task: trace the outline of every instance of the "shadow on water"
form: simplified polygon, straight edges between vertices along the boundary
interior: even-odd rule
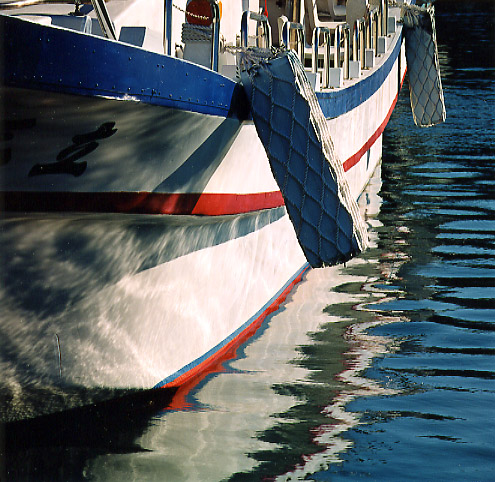
[[[135,442],[148,425],[152,417],[169,405],[175,394],[176,389],[162,389],[136,392],[105,402],[26,420],[0,424],[0,480],[29,481],[86,480],[85,467],[87,460],[101,454],[116,454],[140,452],[144,450]]]

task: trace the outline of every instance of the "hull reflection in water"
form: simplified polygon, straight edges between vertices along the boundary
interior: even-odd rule
[[[255,2],[232,2],[220,25],[217,1],[212,2],[211,55],[189,38],[190,16],[184,0],[175,5],[167,1],[165,22],[162,0],[126,2],[93,2],[95,9],[44,3],[37,7],[28,2],[0,2],[0,30],[5,32],[1,50],[6,60],[0,73],[0,103],[5,105],[4,145],[0,149],[0,173],[6,184],[0,193],[6,217],[0,220],[0,264],[5,267],[0,292],[0,393],[10,400],[0,404],[0,421],[13,421],[87,403],[72,388],[88,389],[89,401],[98,401],[113,390],[142,389],[179,386],[196,376],[279,304],[310,264],[341,262],[357,251],[354,224],[347,215],[381,159],[383,131],[395,106],[406,68],[399,10],[377,5],[368,25],[385,38],[382,47],[375,45],[372,67],[334,87],[321,86],[316,94],[305,80],[305,96],[289,71],[280,85],[290,88],[298,108],[290,101],[267,120],[277,132],[286,132],[277,142],[264,145],[258,136],[267,118],[255,127],[248,112],[250,106],[238,77],[242,57],[237,49],[241,19],[244,43],[246,12]],[[273,0],[274,16],[247,16],[274,28],[283,9]],[[274,177],[266,151],[284,165],[287,175]],[[306,260],[296,235],[318,256],[319,261]],[[120,34],[115,42],[113,33],[100,27],[111,19]],[[278,35],[265,36],[264,47],[279,47]],[[316,5],[308,11],[306,26],[313,30]],[[257,112],[276,104],[277,87],[270,102],[257,105]],[[92,52],[85,62],[67,52]],[[299,219],[285,210],[284,201],[294,205]],[[40,402],[24,395],[39,390]],[[350,57],[350,42],[343,42],[346,58]],[[181,37],[185,49],[171,47]]]
[[[144,453],[102,455],[87,461],[87,473],[104,480],[133,472],[137,480],[158,480],[166,475],[166,480],[255,480],[286,473],[282,478],[301,477],[340,459],[338,455],[352,444],[341,434],[359,422],[359,414],[346,412],[344,406],[355,397],[365,395],[388,394],[393,392],[359,375],[374,357],[394,348],[387,339],[367,335],[365,330],[378,323],[397,321],[395,317],[378,317],[364,308],[364,304],[395,295],[394,276],[402,261],[401,257],[376,259],[376,244],[365,256],[351,261],[347,266],[310,271],[281,310],[271,317],[265,327],[216,373],[211,374],[185,395],[178,393],[171,406],[153,420],[136,442]],[[361,200],[361,208],[373,230],[380,228],[376,215],[380,205],[379,191],[381,175],[377,172]],[[349,308],[354,307],[361,323],[355,325],[348,317]],[[312,366],[313,351],[318,351],[321,365]]]

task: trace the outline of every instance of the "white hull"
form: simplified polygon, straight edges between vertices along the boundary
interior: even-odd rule
[[[20,365],[30,368],[21,375],[33,383],[40,378],[53,383],[87,387],[150,388],[177,373],[186,365],[196,362],[213,349],[212,355],[238,330],[256,320],[305,264],[305,260],[286,215],[270,224],[247,235],[181,256],[151,268],[139,271],[137,259],[132,266],[117,266],[123,273],[120,279],[106,283],[92,277],[100,274],[97,266],[58,259],[57,240],[64,236],[68,239],[75,228],[98,253],[99,262],[111,265],[110,260],[127,259],[139,253],[138,240],[132,238],[127,227],[104,219],[57,219],[10,221],[17,224],[17,230],[31,233],[31,238],[19,243],[21,257],[34,250],[30,278],[23,281],[27,289],[36,290],[35,281],[42,270],[45,278],[52,280],[51,293],[78,292],[82,297],[74,296],[49,314],[40,308],[36,317],[27,305],[24,311],[15,306],[5,289],[1,290],[3,329],[8,335],[9,350],[15,350]],[[163,243],[167,243],[166,225],[164,230]],[[110,245],[116,253],[107,253]],[[44,246],[43,252],[36,247],[40,245]]]
[[[0,167],[8,180],[6,191],[13,199],[7,207],[20,203],[1,221],[0,240],[4,248],[5,284],[0,286],[0,390],[13,396],[24,387],[53,387],[54,393],[63,387],[91,389],[141,389],[178,386],[206,369],[228,349],[248,335],[281,302],[308,266],[287,214],[262,145],[251,121],[218,117],[209,113],[166,110],[167,116],[160,118],[160,108],[98,97],[88,98],[65,92],[59,99],[40,107],[40,120],[30,130],[19,129],[8,148],[23,162],[9,162]],[[393,62],[376,91],[354,108],[327,121],[337,156],[342,161],[353,197],[358,198],[381,160],[383,130],[394,107],[405,69],[405,60],[390,59],[395,45],[402,41],[399,33],[394,36],[390,50],[377,63]],[[69,138],[75,134],[63,121],[57,127],[47,121],[46,105],[53,105],[62,112],[65,105],[80,106],[98,103],[96,111],[91,108],[92,122],[81,126],[81,135],[108,121],[107,114],[113,111],[116,133],[98,140],[99,145],[83,158],[87,165],[84,175],[46,175],[45,169],[67,169],[67,164],[52,162],[39,167],[42,161],[58,159],[68,146],[42,135],[51,129],[56,139]],[[170,130],[177,119],[182,129],[191,118],[196,119],[196,136]],[[145,113],[139,123],[149,137],[133,132],[132,106]],[[100,201],[119,208],[132,204],[132,209],[98,215]],[[80,203],[93,196],[96,213],[84,213]],[[125,160],[124,140],[135,142],[136,154]],[[191,209],[175,210],[178,201],[195,197]],[[24,414],[36,414],[33,407],[22,408],[22,397],[17,400]],[[40,141],[34,149],[29,140],[35,131]],[[210,160],[195,171],[202,153]],[[149,136],[153,125],[162,122],[154,136]],[[161,195],[156,211],[152,200]],[[17,92],[33,92],[21,86]],[[77,146],[80,139],[76,135],[72,141]],[[142,140],[149,139],[148,151]],[[221,215],[198,217],[194,214]],[[130,106],[130,115],[122,114]],[[187,178],[187,173],[201,173]],[[35,175],[26,176],[33,168]],[[231,209],[237,202],[242,207]]]

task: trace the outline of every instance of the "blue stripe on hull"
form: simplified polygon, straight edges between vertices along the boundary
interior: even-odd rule
[[[125,44],[61,29],[36,24],[0,15],[0,28],[3,32],[5,70],[2,81],[7,85],[92,96],[101,96],[124,100],[132,100],[189,111],[222,116],[232,116],[243,119],[248,116],[243,91],[236,82],[206,68],[172,57],[150,52]],[[317,93],[325,117],[334,118],[348,112],[367,100],[377,91],[391,70],[400,50],[400,35],[389,57],[377,71],[367,78],[345,89]],[[66,52],[77,52],[67,57]]]
[[[129,45],[77,32],[38,24],[0,15],[0,29],[2,35],[4,62],[3,82],[7,85],[92,96],[101,96],[124,100],[130,99],[195,112],[224,116],[228,116],[236,86],[235,82],[213,71],[179,59],[151,52]]]
[[[382,66],[375,72],[367,78],[353,85],[346,88],[333,91],[323,92],[317,92],[317,96],[323,112],[327,119],[339,117],[355,108],[370,98],[381,86],[391,71],[396,60],[400,52],[402,34],[399,34],[395,45],[392,52]]]

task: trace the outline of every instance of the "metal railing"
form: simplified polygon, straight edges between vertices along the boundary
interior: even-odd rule
[[[380,0],[379,8],[380,24],[380,35],[383,36],[387,36],[388,34],[388,0]]]
[[[367,39],[367,48],[375,50],[375,57],[376,55],[379,32],[379,12],[377,8],[370,11],[367,21],[367,33],[366,31]]]
[[[329,84],[329,70],[331,66],[331,50],[333,46],[333,57],[332,68],[343,68],[343,79],[349,79],[350,74],[349,70],[350,66],[350,29],[348,24],[342,23],[334,28],[322,27],[317,27],[313,30],[312,45],[312,72],[317,73],[319,69],[320,47],[324,46],[323,53],[323,64],[321,84],[321,88],[327,88]],[[324,38],[320,43],[320,37]]]
[[[320,44],[319,40],[321,35],[323,35],[323,39],[322,46],[324,47],[323,62],[323,72],[321,84],[321,87],[325,88],[328,87],[329,81],[330,56],[331,42],[331,29],[326,27],[316,27],[313,31],[313,37],[312,42],[313,46],[312,57],[312,72],[317,74],[318,68],[319,50]]]
[[[343,68],[344,79],[348,79],[349,77],[350,44],[350,29],[348,24],[343,23],[339,25],[335,28],[334,37],[334,68]]]
[[[164,51],[168,56],[172,55],[172,18],[173,0],[165,0],[164,23],[164,33],[163,37]]]
[[[220,42],[220,8],[217,0],[210,0],[213,16],[212,23],[213,33],[212,37],[211,60],[211,70],[218,71],[219,50]]]
[[[342,63],[343,71],[343,75],[344,79],[349,79],[350,52],[350,28],[348,24],[344,24],[337,27],[341,29],[341,34],[343,38],[343,65]]]
[[[248,42],[249,38],[248,31],[248,20],[252,20],[256,21],[256,46],[259,47],[270,48],[272,44],[271,33],[271,28],[267,17],[264,15],[250,11],[244,11],[242,15],[241,22],[241,47],[248,47]],[[260,36],[258,33],[260,28],[263,28],[263,32]],[[260,45],[260,41],[261,37],[264,41],[264,45]]]
[[[280,35],[281,39],[281,43],[289,49],[291,48],[290,35],[291,32],[294,32],[295,40],[295,50],[298,55],[300,59],[302,64],[304,65],[304,53],[305,41],[304,28],[302,24],[294,22],[285,21],[283,25],[282,30]]]
[[[364,68],[365,64],[366,33],[366,26],[365,19],[361,18],[356,20],[353,29],[353,57],[352,55],[354,61],[359,61],[361,68]]]
[[[323,53],[323,65],[321,87],[326,89],[329,84],[329,74],[330,62],[334,68],[342,68],[343,80],[350,79],[350,61],[359,62],[359,67],[353,66],[353,77],[357,73],[356,68],[364,69],[372,67],[373,63],[367,65],[366,49],[372,49],[374,58],[383,53],[383,42],[378,38],[388,36],[388,0],[380,0],[379,4],[375,7],[363,18],[357,19],[352,27],[352,33],[349,25],[342,23],[335,28],[317,27],[313,30],[312,47],[312,72],[317,73],[321,64],[321,54]],[[333,62],[331,62],[331,48],[333,48]],[[321,53],[321,47],[325,48]],[[380,50],[377,48],[380,43]]]

